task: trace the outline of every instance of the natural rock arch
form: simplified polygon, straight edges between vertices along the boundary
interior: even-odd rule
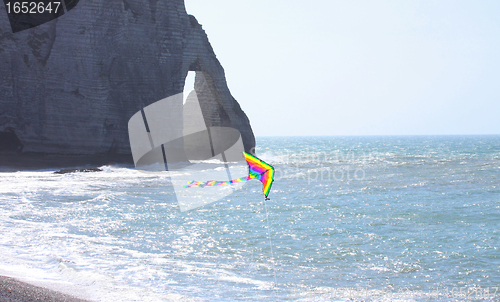
[[[128,119],[140,109],[163,98],[182,92],[188,70],[197,71],[196,85],[203,85],[212,92],[212,100],[201,101],[204,114],[211,125],[222,125],[234,127],[241,132],[245,148],[249,152],[255,145],[255,140],[247,117],[229,91],[222,66],[217,59],[205,33],[196,18],[187,14],[182,0],[165,0],[161,1],[135,0],[117,1],[96,0],[92,1],[80,1],[75,8],[53,21],[16,33],[12,33],[7,15],[0,13],[0,129],[13,129],[23,147],[18,155],[0,155],[0,164],[22,160],[27,156],[35,157],[38,162],[48,156],[69,158],[65,165],[119,161],[131,162],[127,128]],[[56,160],[49,163],[59,165]]]

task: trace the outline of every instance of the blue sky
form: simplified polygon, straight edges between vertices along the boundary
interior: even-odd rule
[[[414,135],[437,134],[500,134],[500,1],[409,1],[251,0],[185,0],[187,12],[194,15],[203,26],[224,69],[230,90],[250,119],[254,132],[258,136],[305,135]]]

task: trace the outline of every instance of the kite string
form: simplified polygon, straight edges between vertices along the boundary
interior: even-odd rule
[[[269,219],[269,218],[267,206],[267,197],[264,201],[265,210],[266,214],[267,227],[269,243],[270,245],[271,257],[271,261],[273,270],[274,280],[274,291],[276,298],[277,296],[277,282],[276,271],[274,261],[274,257],[272,239],[270,230]]]

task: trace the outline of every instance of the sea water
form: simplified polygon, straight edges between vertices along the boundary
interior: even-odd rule
[[[216,202],[190,211],[180,212],[168,176],[142,173],[126,166],[103,166],[103,172],[55,174],[53,170],[0,172],[0,273],[97,301],[363,301],[494,301],[500,298],[500,136],[383,136],[379,137],[266,137],[257,139],[257,155],[277,169],[269,201],[264,200],[258,180],[248,181],[243,188]]]

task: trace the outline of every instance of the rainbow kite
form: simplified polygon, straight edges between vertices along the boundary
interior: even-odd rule
[[[267,200],[274,178],[274,168],[270,165],[261,160],[256,157],[249,154],[245,152],[243,152],[244,157],[248,164],[249,170],[249,175],[245,177],[240,178],[228,181],[218,181],[212,180],[205,182],[192,181],[188,183],[188,185],[184,186],[185,188],[198,187],[207,187],[237,183],[247,181],[255,178],[259,180],[263,183],[263,192]]]
[[[263,184],[263,192],[266,198],[268,197],[272,184],[274,180],[274,168],[270,165],[261,160],[256,157],[244,152],[244,156],[249,166],[249,177],[259,179]]]

